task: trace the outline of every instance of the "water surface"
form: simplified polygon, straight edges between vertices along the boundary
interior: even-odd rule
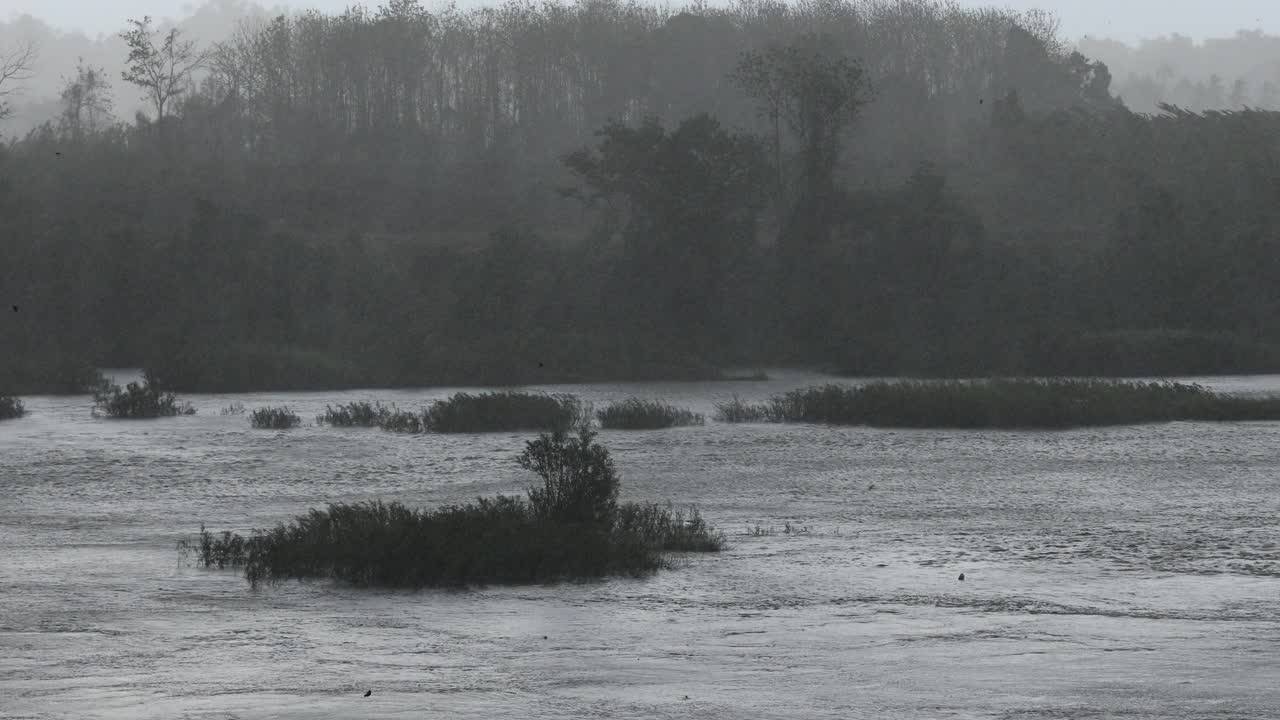
[[[1280,709],[1280,423],[1174,424],[1051,432],[883,430],[805,426],[730,425],[601,434],[623,474],[623,498],[697,503],[731,538],[732,549],[641,580],[463,591],[368,591],[320,583],[293,583],[252,591],[236,571],[206,571],[181,564],[174,544],[200,525],[243,531],[276,523],[325,502],[382,498],[422,507],[523,490],[532,481],[512,461],[529,434],[402,436],[370,429],[313,428],[309,420],[328,403],[370,398],[414,408],[457,389],[192,396],[198,416],[145,421],[92,419],[87,398],[26,398],[29,417],[0,425],[0,716],[16,718],[654,718],[1275,718]],[[598,405],[631,395],[661,398],[704,412],[735,393],[751,401],[820,379],[797,373],[777,373],[771,382],[558,386]],[[218,415],[234,400],[252,408],[286,403],[307,419],[307,427],[285,432],[250,430],[247,417]],[[1238,392],[1280,391],[1280,377],[1200,379],[1215,388]],[[757,524],[779,534],[749,535]],[[808,533],[781,533],[788,522]]]

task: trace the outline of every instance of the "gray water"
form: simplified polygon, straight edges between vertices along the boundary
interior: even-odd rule
[[[1280,423],[1187,423],[1055,432],[931,431],[721,424],[659,431],[601,433],[622,472],[624,498],[696,503],[733,543],[724,554],[697,556],[648,579],[469,591],[371,592],[322,583],[292,583],[252,591],[238,573],[182,565],[174,545],[200,525],[242,531],[274,524],[325,502],[382,498],[422,507],[523,490],[531,481],[513,462],[528,434],[402,436],[369,429],[312,428],[309,420],[327,403],[369,398],[412,408],[456,389],[191,396],[199,415],[145,422],[92,419],[88,398],[27,398],[28,418],[0,424],[0,714],[10,718],[1062,718],[1275,718],[1280,711]],[[556,386],[601,405],[636,393],[705,411],[735,393],[752,400],[819,379],[786,373],[766,383]],[[309,426],[284,432],[250,430],[246,417],[218,415],[233,400],[254,406],[289,404]],[[1280,391],[1280,376],[1203,381],[1230,391]],[[755,525],[778,528],[776,535],[750,536]],[[807,528],[807,534],[784,534],[785,523]]]

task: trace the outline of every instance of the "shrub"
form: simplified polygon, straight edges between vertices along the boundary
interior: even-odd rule
[[[615,403],[596,413],[602,427],[608,429],[658,429],[679,426],[700,425],[704,423],[704,416],[660,401],[650,401],[637,398],[631,398],[619,403]]]
[[[131,382],[123,389],[118,385],[103,379],[94,392],[94,414],[117,419],[132,419],[166,417],[195,414],[196,410],[190,403],[177,401],[173,393],[163,391],[157,378],[149,372],[145,374],[143,384]]]
[[[697,507],[691,506],[686,509],[677,509],[669,504],[663,505],[652,503],[626,503],[618,507],[617,528],[622,535],[632,534],[641,538],[647,546],[656,547],[669,552],[718,552],[725,547],[725,537],[708,526]]]
[[[250,417],[252,427],[259,429],[290,429],[301,425],[301,418],[286,407],[267,407],[254,410]]]
[[[216,536],[202,528],[197,540],[180,543],[180,550],[197,553],[197,561],[206,567],[241,567],[251,585],[293,579],[333,579],[357,585],[404,587],[498,583],[525,583],[647,573],[665,566],[664,553],[678,551],[716,552],[724,546],[723,536],[707,526],[696,508],[678,512],[667,506],[616,503],[620,482],[607,450],[595,443],[593,433],[583,429],[575,438],[561,432],[531,440],[516,461],[539,476],[541,484],[530,488],[527,499],[500,497],[430,510],[413,510],[397,503],[332,504],[248,537],[226,532]]]
[[[393,412],[395,408],[390,408],[379,403],[359,402],[353,402],[343,405],[333,406],[327,405],[324,413],[316,417],[316,424],[327,424],[337,427],[371,427],[380,426]]]
[[[445,400],[436,401],[427,409],[424,418],[428,429],[435,432],[485,432],[527,430],[544,430],[549,431],[566,430],[582,423],[585,418],[583,405],[574,396],[510,391],[497,391],[478,394],[458,393]]]
[[[0,420],[13,419],[19,418],[25,416],[25,409],[21,399],[9,396],[0,395]]]

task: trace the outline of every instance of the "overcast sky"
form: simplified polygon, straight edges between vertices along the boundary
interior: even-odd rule
[[[1227,36],[1242,28],[1259,29],[1280,35],[1280,0],[1008,0],[994,3],[960,0],[963,5],[1001,5],[1017,9],[1040,8],[1055,11],[1061,20],[1063,32],[1070,40],[1089,35],[1110,37],[1132,43],[1140,38],[1178,33],[1196,38]],[[56,27],[81,30],[91,35],[116,32],[123,24],[124,19],[149,14],[157,18],[184,16],[191,6],[182,0],[0,0],[0,17],[7,19],[16,14],[29,13],[45,20]],[[261,4],[337,11],[352,3],[347,0],[270,0]],[[459,0],[460,7],[475,4],[478,0]],[[365,5],[376,8],[383,0],[371,0]],[[682,2],[676,0],[670,4],[678,7]]]

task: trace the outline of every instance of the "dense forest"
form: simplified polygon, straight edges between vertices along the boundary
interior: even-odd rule
[[[148,367],[177,390],[457,383],[495,384],[602,378],[703,378],[732,365],[814,364],[870,375],[1167,374],[1280,370],[1280,237],[1280,113],[1261,110],[1134,113],[1115,95],[1109,67],[1068,48],[1047,16],[965,9],[926,0],[755,1],[678,10],[616,0],[508,4],[470,11],[429,11],[413,0],[393,0],[377,10],[308,13],[245,25],[212,47],[137,18],[122,37],[128,56],[120,78],[87,63],[65,82],[58,117],[0,149],[0,301],[0,383],[20,392],[75,389],[87,364]],[[115,119],[111,99],[124,86],[149,107],[129,120]]]

